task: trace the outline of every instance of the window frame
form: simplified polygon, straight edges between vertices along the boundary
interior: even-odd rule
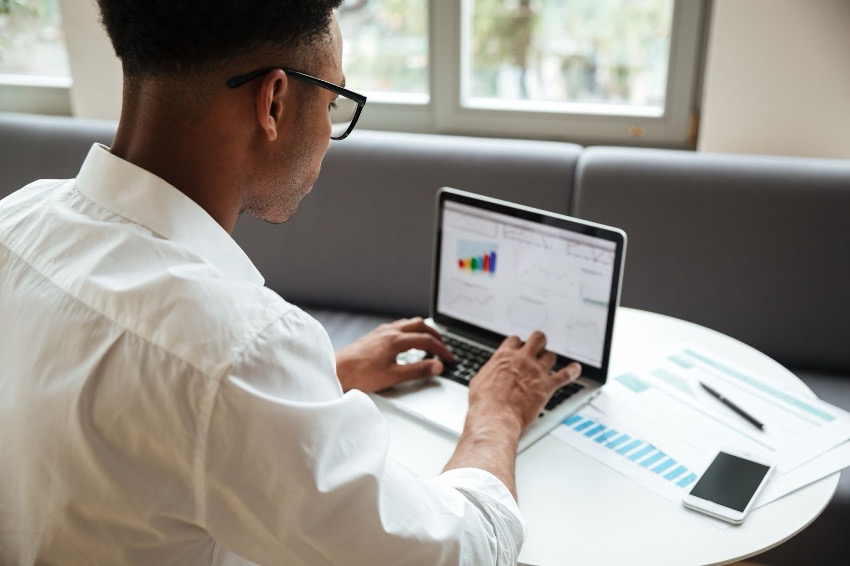
[[[561,140],[587,145],[599,144],[644,146],[694,149],[696,145],[700,98],[711,0],[674,0],[674,8],[665,110],[661,116],[639,116],[571,113],[473,108],[464,108],[461,103],[462,35],[462,13],[466,0],[428,0],[429,94],[418,101],[413,97],[394,99],[391,94],[366,92],[369,101],[358,122],[359,128],[423,133]],[[71,115],[70,78],[33,77],[0,74],[0,111]],[[69,53],[73,73],[73,53]]]
[[[0,73],[0,112],[14,112],[53,115],[71,115],[71,97],[70,93],[72,82],[69,77],[9,74]]]
[[[664,113],[659,116],[639,116],[590,113],[586,114],[536,111],[469,108],[462,107],[462,11],[465,0],[429,0],[429,74],[430,96],[427,103],[409,104],[394,102],[391,96],[367,92],[370,101],[360,120],[360,127],[379,130],[397,130],[428,133],[565,140],[588,145],[594,144],[643,145],[655,147],[695,148],[701,82],[710,0],[675,0],[671,38],[670,58]]]

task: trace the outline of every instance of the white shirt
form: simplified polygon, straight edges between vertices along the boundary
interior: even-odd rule
[[[514,563],[525,534],[524,522],[508,490],[491,474],[475,469],[452,470],[432,480],[417,477],[388,456],[389,428],[368,396],[358,391],[343,393],[335,372],[335,358],[325,330],[312,318],[265,287],[261,276],[231,237],[197,204],[159,178],[115,156],[102,146],[93,146],[76,180],[36,182],[2,200],[0,213],[0,564],[113,564],[367,564]]]

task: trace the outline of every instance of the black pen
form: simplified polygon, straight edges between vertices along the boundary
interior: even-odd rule
[[[764,424],[759,421],[721,394],[709,386],[702,382],[699,382],[702,387],[709,393],[730,408],[749,422],[764,432],[765,427]]]

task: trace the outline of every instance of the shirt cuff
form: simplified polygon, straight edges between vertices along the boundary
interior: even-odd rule
[[[494,529],[502,550],[513,556],[504,556],[511,563],[515,563],[527,534],[526,524],[517,504],[507,487],[491,473],[477,468],[457,468],[445,472],[436,478],[436,482],[452,487],[461,493],[483,513],[487,516]],[[512,542],[513,549],[504,548],[504,543]]]

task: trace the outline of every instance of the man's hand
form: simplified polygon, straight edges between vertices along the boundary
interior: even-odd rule
[[[443,371],[443,363],[438,359],[424,359],[418,362],[402,365],[396,363],[397,355],[412,348],[419,349],[448,361],[454,361],[454,356],[444,344],[439,333],[425,323],[422,318],[417,317],[380,325],[375,329],[336,353],[337,367],[337,374],[344,390],[357,389],[366,392],[380,391],[406,381],[438,375]]]
[[[534,332],[524,344],[515,336],[507,337],[470,383],[470,406],[475,415],[493,412],[503,413],[508,412],[517,418],[522,429],[534,422],[556,390],[577,378],[581,372],[580,364],[574,362],[555,373],[551,373],[556,360],[556,355],[545,350],[546,338],[541,332]]]
[[[515,336],[506,338],[490,359],[470,382],[469,407],[463,431],[455,451],[444,469],[471,467],[486,470],[501,480],[515,497],[515,460],[519,437],[522,431],[534,421],[557,389],[578,378],[581,372],[580,364],[574,362],[556,372],[551,374],[557,356],[545,350],[546,340],[542,333],[534,332],[524,344]]]

